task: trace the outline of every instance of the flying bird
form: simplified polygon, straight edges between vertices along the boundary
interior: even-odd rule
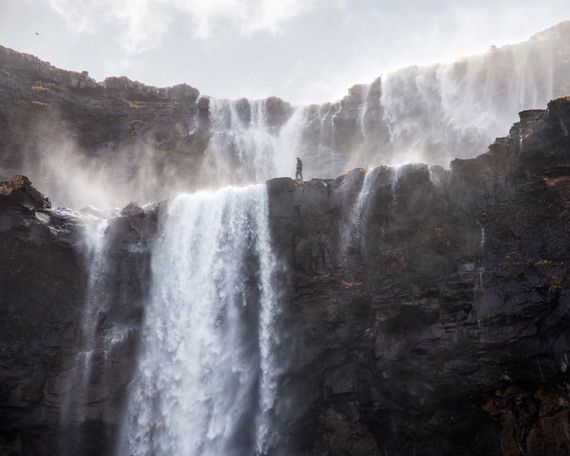
[[[38,32],[35,32],[36,35],[39,35]]]

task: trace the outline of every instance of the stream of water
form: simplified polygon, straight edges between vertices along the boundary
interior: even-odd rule
[[[171,204],[155,246],[152,261],[152,292],[146,311],[138,378],[133,388],[118,454],[208,456],[266,454],[274,443],[275,426],[273,415],[279,362],[276,358],[277,335],[275,330],[277,293],[273,281],[275,262],[270,248],[265,185],[240,188],[228,187],[219,191],[177,196]]]

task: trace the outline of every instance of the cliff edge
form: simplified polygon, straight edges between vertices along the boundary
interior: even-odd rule
[[[417,164],[394,168],[356,169],[340,178],[299,182],[286,178],[268,180],[270,226],[275,251],[283,266],[280,280],[287,286],[279,304],[283,369],[275,412],[282,423],[281,446],[291,455],[556,455],[570,453],[568,374],[569,355],[570,285],[568,276],[570,233],[570,98],[552,100],[546,110],[523,111],[507,137],[498,139],[486,153],[474,159],[454,161],[449,170]],[[0,334],[0,452],[7,454],[56,454],[62,443],[82,454],[112,454],[129,383],[133,377],[149,277],[150,251],[164,204],[143,208],[133,203],[107,221],[105,250],[110,268],[98,272],[109,278],[111,301],[98,315],[92,334],[103,343],[91,357],[95,374],[83,384],[72,376],[74,362],[83,356],[86,291],[97,287],[85,265],[93,258],[82,237],[94,217],[50,206],[26,178],[19,177],[0,183],[0,310],[3,316]],[[77,441],[64,441],[71,434],[82,437]],[[124,327],[120,338],[110,330]],[[80,418],[69,412],[83,409]]]

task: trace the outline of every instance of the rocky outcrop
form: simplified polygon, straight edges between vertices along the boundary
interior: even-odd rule
[[[51,202],[35,189],[27,177],[23,176],[16,176],[11,179],[0,181],[0,206],[4,212],[15,211],[33,212],[34,210],[38,210],[42,211],[51,208]]]
[[[96,218],[64,209],[51,209],[49,201],[34,188],[26,177],[18,176],[0,183],[0,314],[0,455],[112,454],[124,404],[127,385],[132,378],[141,319],[143,313],[142,298],[147,292],[149,273],[148,243],[154,236],[160,206],[144,209],[132,205],[109,221],[105,230],[105,244],[98,246],[107,259],[105,269],[97,266],[95,246],[86,244],[85,230],[96,223]],[[84,368],[88,359],[92,366],[88,371]]]
[[[335,180],[314,180],[301,184],[286,178],[268,181],[272,227],[280,254],[290,268],[285,343],[294,347],[284,385],[285,397],[295,397],[286,433],[291,454],[490,455],[558,455],[570,452],[568,372],[570,306],[567,271],[570,234],[567,213],[570,194],[570,136],[566,130],[570,126],[569,99],[551,101],[546,111],[522,112],[509,137],[496,140],[487,153],[471,160],[455,160],[449,170],[421,165],[407,165],[398,169],[355,170]]]
[[[208,98],[199,99],[199,90],[183,84],[168,88],[158,88],[144,85],[124,77],[113,77],[97,84],[86,72],[78,73],[58,69],[32,56],[0,47],[0,156],[4,175],[14,170],[29,173],[37,184],[54,191],[53,197],[61,202],[69,204],[70,180],[80,169],[89,169],[84,179],[94,182],[108,175],[114,176],[115,184],[121,192],[128,193],[127,185],[152,179],[167,181],[166,177],[177,171],[191,178],[200,164],[200,156],[208,143]],[[65,182],[57,182],[57,175],[66,176]]]
[[[282,300],[280,329],[284,371],[280,383],[276,412],[283,421],[283,446],[290,455],[530,455],[537,456],[567,454],[570,450],[568,382],[570,291],[567,272],[569,236],[570,168],[566,157],[570,150],[570,99],[553,100],[546,111],[523,112],[507,138],[499,138],[486,153],[474,159],[453,161],[450,170],[418,164],[397,168],[356,169],[336,179],[316,179],[303,183],[283,178],[268,181],[271,232],[276,252],[284,266],[281,278],[287,286]],[[133,202],[106,222],[104,242],[87,244],[84,232],[97,223],[97,217],[49,207],[49,202],[22,176],[0,183],[0,375],[0,451],[6,454],[113,454],[129,383],[132,379],[149,280],[150,250],[164,204],[143,207]],[[105,255],[104,268],[96,255]]]

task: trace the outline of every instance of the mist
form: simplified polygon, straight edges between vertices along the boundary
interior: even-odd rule
[[[492,47],[486,52],[452,62],[425,66],[410,66],[384,74],[370,83],[352,86],[342,100],[316,105],[294,105],[278,98],[229,100],[200,96],[197,90],[187,86],[159,89],[122,78],[111,78],[99,84],[86,75],[55,70],[57,81],[80,78],[80,98],[72,101],[61,82],[35,81],[27,96],[30,104],[21,103],[11,113],[11,135],[4,153],[3,176],[10,177],[14,172],[27,174],[39,190],[50,196],[55,206],[66,206],[78,210],[90,205],[108,211],[135,201],[141,204],[170,198],[182,192],[261,183],[275,177],[294,176],[296,156],[304,161],[303,178],[334,178],[353,169],[384,165],[397,166],[414,162],[447,167],[454,158],[472,158],[486,151],[495,138],[506,135],[523,109],[544,109],[550,100],[567,94],[570,87],[570,21],[535,35],[530,41],[515,45]]]

